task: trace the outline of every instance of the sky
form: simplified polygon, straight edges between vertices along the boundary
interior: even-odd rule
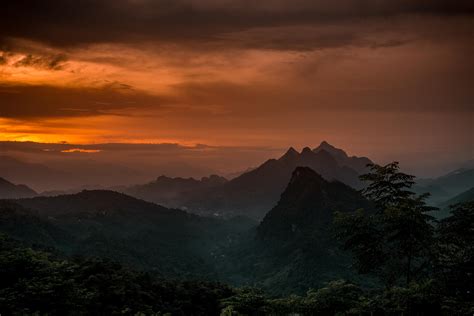
[[[234,162],[226,169],[239,169],[255,164],[263,158],[276,156],[289,147],[316,147],[323,139],[353,154],[367,156],[378,162],[397,160],[419,175],[432,175],[473,159],[474,111],[474,1],[407,0],[393,1],[369,0],[340,0],[336,1],[280,0],[257,1],[243,0],[61,0],[31,1],[5,1],[0,12],[0,141],[7,141],[88,145],[113,143],[128,144],[172,144],[186,148],[212,148],[228,154],[219,157],[229,158],[229,147]],[[92,148],[79,154],[94,156],[103,151]],[[79,153],[63,151],[64,157]]]

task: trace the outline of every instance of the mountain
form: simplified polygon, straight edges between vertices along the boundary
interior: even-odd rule
[[[438,204],[439,211],[437,211],[433,212],[433,215],[440,219],[445,218],[445,217],[449,216],[451,210],[449,206],[454,205],[460,203],[466,203],[464,202],[474,201],[474,187],[473,187],[468,190],[461,193],[449,199]]]
[[[257,284],[269,289],[273,288],[273,293],[305,292],[309,288],[339,277],[353,277],[347,256],[339,250],[331,236],[332,210],[348,211],[368,205],[355,190],[337,181],[329,182],[309,168],[300,167],[290,174],[289,182],[277,205],[269,213],[258,227],[254,221],[240,216],[226,220],[214,217],[206,218],[180,210],[171,209],[117,192],[104,190],[87,190],[74,194],[47,197],[43,196],[0,202],[0,232],[27,243],[55,249],[60,253],[73,256],[100,257],[111,259],[135,268],[148,271],[161,276],[184,279],[194,278],[227,281],[236,285]],[[258,181],[261,186],[261,175],[274,175],[273,170],[280,170],[283,175],[287,164],[294,164],[293,160],[316,156],[324,167],[335,166],[334,159],[325,152],[315,153],[307,149],[300,153],[291,151],[279,160],[272,160],[256,173],[247,174],[241,181]],[[213,189],[225,187],[229,181]],[[163,177],[160,181],[174,181]],[[285,168],[274,169],[275,164]]]
[[[439,207],[446,207],[459,203],[463,203],[474,200],[474,187],[472,187],[472,188],[448,200],[440,204],[439,203]]]
[[[54,247],[64,254],[75,255],[105,257],[141,269],[152,271],[160,275],[176,278],[191,278],[195,277],[216,279],[217,271],[214,264],[215,258],[213,254],[218,248],[232,240],[233,236],[249,229],[254,223],[243,219],[221,220],[210,218],[205,218],[179,210],[168,208],[134,198],[118,192],[102,190],[92,190],[70,195],[63,195],[51,197],[37,197],[12,201],[9,207],[0,207],[0,214],[9,214],[1,226],[0,231],[30,243],[40,243],[47,247]],[[24,236],[20,234],[25,231],[32,231]],[[16,219],[16,225],[10,224]]]
[[[128,167],[126,163],[114,163],[102,161],[87,157],[81,157],[69,156],[74,154],[61,153],[64,157],[53,155],[47,158],[38,155],[39,159],[43,159],[42,163],[31,162],[26,160],[4,155],[0,157],[0,177],[4,177],[16,183],[26,183],[37,192],[48,191],[55,191],[58,193],[85,186],[95,186],[100,185],[104,187],[120,184],[125,184],[129,185],[149,179],[149,174],[150,170],[142,171],[135,170],[135,167]],[[43,151],[42,155],[46,155]]]
[[[158,177],[155,181],[142,185],[137,185],[126,188],[122,190],[125,193],[144,200],[158,203],[167,207],[171,207],[178,208],[183,207],[182,202],[185,196],[205,189],[209,189],[223,184],[227,182],[226,178],[215,175],[201,178],[201,180],[197,180],[193,178],[184,178],[178,177],[174,178],[163,176]]]
[[[358,172],[347,166],[341,166],[333,156],[326,150],[313,151],[306,146],[300,153],[291,147],[280,159],[270,159],[258,167],[214,188],[190,194],[183,199],[182,205],[199,214],[215,214],[227,216],[242,214],[254,218],[261,219],[267,211],[275,205],[281,193],[287,185],[295,168],[302,166],[309,167],[319,173],[327,180],[338,180],[356,188],[361,188],[362,184],[358,178]]]
[[[30,197],[36,196],[37,194],[36,192],[27,186],[22,184],[16,185],[10,182],[5,179],[0,177],[0,199],[12,199]]]
[[[320,145],[312,150],[316,153],[324,150],[331,154],[335,158],[339,165],[343,167],[343,166],[348,167],[356,171],[360,174],[368,172],[367,165],[373,163],[369,158],[365,157],[361,157],[353,156],[349,157],[345,151],[341,149],[335,147],[323,140]]]
[[[109,188],[106,188],[100,185],[84,185],[74,188],[67,189],[61,190],[56,190],[44,191],[40,193],[40,196],[52,196],[67,195],[76,194],[81,192],[85,190],[106,190]],[[110,189],[111,190],[120,192],[120,189],[124,188],[123,187],[123,186],[116,186],[115,189]]]
[[[28,162],[8,156],[0,156],[0,176],[9,179],[14,182],[19,183],[26,183],[37,191],[47,187],[54,187],[59,183],[61,184],[70,182],[66,179],[71,179],[71,175],[67,173],[48,167],[42,164]]]
[[[225,274],[233,277],[229,282],[240,284],[256,284],[273,294],[304,293],[309,289],[317,287],[332,279],[357,279],[356,273],[352,269],[350,263],[350,255],[339,249],[337,241],[333,238],[332,224],[335,211],[350,212],[363,208],[370,211],[373,207],[358,191],[338,181],[327,181],[320,175],[308,167],[297,167],[292,174],[290,181],[280,198],[276,206],[269,211],[251,236],[225,254],[233,264]]]
[[[301,238],[311,238],[311,235],[318,231],[327,231],[327,227],[331,225],[334,211],[347,212],[355,211],[360,208],[368,209],[371,207],[369,203],[359,192],[348,186],[338,181],[329,182],[322,177],[318,173],[307,167],[297,167],[293,173],[290,181],[287,187],[283,193],[277,205],[267,213],[257,229],[258,233],[258,237],[264,240],[282,240],[286,241]]]
[[[164,216],[169,214],[176,215],[184,215],[188,213],[177,210],[171,210],[161,206],[148,202],[143,201],[117,192],[105,190],[84,190],[78,194],[65,195],[61,195],[50,197],[36,197],[28,199],[21,199],[16,202],[28,209],[34,210],[40,217],[57,217],[66,218],[86,216],[96,216],[100,215],[109,216],[117,215],[134,216]]]
[[[428,201],[433,205],[437,205],[446,201],[472,188],[474,184],[474,169],[468,169],[464,168],[462,169],[458,169],[440,177],[432,179],[419,179],[413,189],[418,193],[428,192],[432,194]]]
[[[46,220],[41,219],[36,212],[34,212],[23,207],[14,201],[4,200],[0,200],[0,232],[5,234],[17,240],[29,242],[30,244],[41,245],[46,247],[63,248],[68,247],[68,244],[73,243],[73,238],[67,232]]]

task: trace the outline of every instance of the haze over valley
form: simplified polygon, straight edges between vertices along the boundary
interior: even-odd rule
[[[474,2],[434,0],[261,0],[47,0],[4,1],[0,7],[0,315],[260,316],[474,316],[474,89]]]

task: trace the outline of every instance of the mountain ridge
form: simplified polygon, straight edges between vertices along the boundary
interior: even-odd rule
[[[362,174],[368,171],[367,165],[374,163],[370,159],[366,157],[348,156],[345,151],[332,145],[325,141],[322,141],[320,145],[312,150],[315,152],[318,152],[324,150],[330,153],[336,160],[341,166],[346,166],[351,168],[355,170],[359,173]]]
[[[37,192],[32,189],[26,185],[22,184],[15,184],[9,181],[4,178],[0,177],[0,199],[13,199],[22,198],[33,197],[37,195]]]
[[[341,164],[328,150],[321,148],[316,151],[306,147],[299,152],[291,146],[283,155],[276,159],[268,159],[259,166],[234,178],[211,187],[202,187],[194,191],[181,189],[169,199],[161,198],[158,194],[154,196],[142,187],[136,186],[141,192],[130,190],[123,191],[134,196],[166,205],[184,209],[203,215],[231,216],[243,215],[259,219],[263,218],[266,211],[270,209],[276,204],[281,193],[287,185],[295,168],[301,166],[310,167],[329,180],[338,180],[356,188],[364,187],[359,178],[359,173],[350,167],[350,163]],[[325,142],[328,148],[335,148]],[[347,161],[353,161],[348,156]]]

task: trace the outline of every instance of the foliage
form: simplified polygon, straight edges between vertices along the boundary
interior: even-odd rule
[[[257,315],[264,314],[265,308],[266,303],[264,293],[259,289],[246,287],[238,290],[235,295],[226,299],[222,301],[223,311],[221,315],[225,314],[232,315],[238,314],[247,315]]]
[[[317,290],[310,290],[307,294],[303,301],[304,309],[304,314],[335,315],[341,313],[350,313],[357,308],[362,300],[363,291],[357,286],[342,280],[338,280],[329,283],[327,286]]]
[[[451,216],[441,220],[438,229],[438,238],[436,258],[436,272],[445,291],[451,297],[446,300],[446,305],[452,305],[451,301],[458,301],[457,307],[462,308],[467,302],[471,302],[470,308],[474,308],[474,274],[474,201],[451,206]],[[469,308],[469,304],[463,308]]]
[[[399,171],[399,162],[393,162],[384,166],[380,166],[376,164],[367,164],[371,172],[360,176],[361,180],[369,183],[367,187],[362,192],[368,199],[375,202],[379,210],[382,210],[391,206],[397,206],[404,200],[413,196],[413,192],[409,190],[415,183],[414,176],[403,173]]]
[[[434,233],[434,218],[426,213],[435,209],[425,204],[426,195],[417,196],[409,190],[414,183],[414,176],[408,175],[398,171],[399,167],[397,161],[384,166],[370,165],[372,173],[361,176],[363,180],[370,182],[367,188],[363,190],[364,194],[376,204],[377,208],[376,212],[370,213],[360,211],[353,214],[338,214],[335,221],[337,229],[337,238],[343,242],[344,250],[351,250],[355,258],[355,264],[360,273],[372,273],[376,275],[388,286],[399,284],[403,275],[407,287],[410,283],[414,275],[421,277],[430,264]]]
[[[293,189],[284,195],[285,208],[280,208],[282,216],[290,212],[293,217],[275,217],[280,228],[298,223],[297,230],[285,231],[285,235],[293,238],[273,238],[271,243],[255,240],[251,232],[241,241],[235,235],[244,228],[236,229],[210,219],[203,219],[181,213],[162,212],[153,205],[138,204],[133,200],[122,200],[119,207],[103,209],[99,215],[94,209],[87,214],[76,215],[86,206],[70,205],[73,212],[62,218],[49,221],[33,215],[13,202],[0,202],[0,229],[21,240],[21,242],[0,235],[0,314],[5,315],[231,315],[420,315],[472,315],[474,311],[474,201],[452,206],[450,216],[437,223],[426,213],[433,210],[424,203],[426,196],[410,194],[412,176],[397,173],[398,163],[372,169],[382,174],[365,177],[379,183],[371,183],[367,196],[374,199],[378,209],[360,209],[353,213],[348,207],[359,200],[354,193],[339,185],[329,193],[325,183],[311,176],[303,182],[293,182]],[[331,206],[334,200],[349,209],[336,215],[336,236],[353,255],[354,265],[361,274],[374,274],[384,282],[385,287],[368,283],[354,284],[355,276],[342,281],[339,267],[348,264],[338,252],[331,240],[328,221],[316,226],[320,219],[332,219]],[[175,269],[177,275],[207,263],[191,257],[208,253],[212,257],[221,277],[234,278],[234,284],[251,284],[255,287],[232,288],[220,283],[181,279],[177,280],[163,279],[156,271]],[[129,258],[153,262],[156,269],[135,270],[106,258],[120,259]],[[335,194],[335,199],[312,202],[311,197],[318,190],[326,192],[325,197]],[[65,257],[67,253],[100,254],[103,258]],[[137,209],[129,213],[121,209],[125,202]],[[300,294],[276,297],[266,295],[283,292]],[[312,284],[324,284],[318,288],[307,290]],[[313,218],[315,208],[324,212]],[[156,248],[153,254],[147,253],[151,246]],[[239,281],[236,276],[249,276]],[[81,251],[67,251],[67,247]],[[102,197],[96,197],[102,206]]]
[[[220,315],[220,300],[233,295],[233,290],[227,286],[217,283],[190,281],[173,281],[156,278],[149,274],[130,270],[117,263],[99,259],[69,261],[57,258],[48,253],[21,246],[15,242],[2,237],[0,243],[0,313],[5,315],[40,314],[67,315],[112,315],[116,314],[135,315],[141,313],[147,315],[158,315],[169,313],[176,315]]]

